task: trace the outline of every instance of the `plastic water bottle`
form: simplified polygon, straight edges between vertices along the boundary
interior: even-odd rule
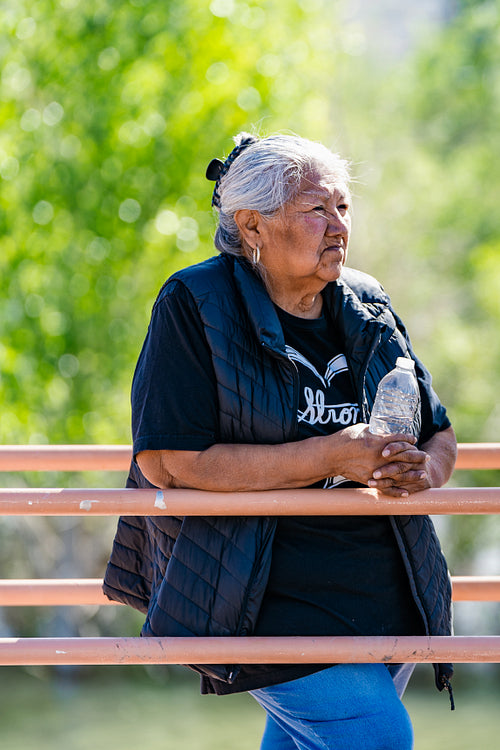
[[[420,406],[420,399],[418,383],[416,377],[413,359],[399,357],[396,362],[396,366],[393,370],[383,377],[379,384],[369,424],[369,429],[372,434],[380,435],[395,434],[415,434],[415,424],[418,410]]]

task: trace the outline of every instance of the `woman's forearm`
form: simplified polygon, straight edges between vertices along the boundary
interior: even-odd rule
[[[238,491],[301,487],[306,486],[322,479],[324,474],[320,467],[320,445],[315,453],[316,460],[310,460],[311,446],[307,445],[308,441],[273,445],[217,444],[201,452],[191,451],[146,451],[139,454],[136,459],[142,472],[150,482],[160,487],[188,487],[216,491]],[[318,443],[322,438],[310,438]]]
[[[422,450],[426,452],[430,458],[426,466],[426,470],[428,477],[430,487],[438,488],[444,485],[449,479],[453,471],[455,465],[457,454],[457,443],[453,427],[447,429],[437,433],[428,441],[422,446]]]
[[[382,455],[383,449],[394,437],[371,435],[366,424],[358,424],[344,429],[334,435],[314,437],[295,442],[272,445],[216,444],[203,451],[185,451],[171,450],[145,451],[138,454],[136,460],[144,476],[154,485],[162,488],[171,487],[188,487],[216,491],[238,491],[304,487],[331,476],[341,475],[350,480],[366,484],[377,468],[388,462]]]

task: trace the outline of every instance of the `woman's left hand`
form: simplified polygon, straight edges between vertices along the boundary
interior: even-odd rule
[[[456,440],[454,430],[450,427],[440,432],[436,433],[428,442],[423,445],[421,450],[410,444],[401,436],[385,446],[381,456],[388,462],[375,470],[373,477],[368,483],[369,487],[376,489],[389,496],[396,497],[406,497],[410,494],[434,487],[441,487],[449,478],[453,470],[456,458]]]

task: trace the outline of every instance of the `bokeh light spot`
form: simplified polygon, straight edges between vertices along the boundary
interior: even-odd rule
[[[137,200],[130,198],[123,201],[120,205],[118,214],[121,220],[127,223],[133,223],[139,219],[141,212],[141,206]]]
[[[64,115],[64,110],[61,104],[57,101],[53,101],[46,106],[43,111],[43,119],[44,123],[51,127],[52,127],[59,123]]]
[[[37,203],[34,207],[32,214],[34,222],[40,225],[45,225],[49,223],[54,217],[54,210],[52,205],[49,201],[42,200]]]
[[[12,91],[16,93],[21,93],[31,85],[31,75],[28,69],[24,68],[16,62],[10,62],[5,65],[2,74],[2,83],[11,88]]]
[[[19,162],[15,157],[9,156],[2,160],[0,164],[0,175],[3,179],[8,181],[14,179],[18,175],[19,171]]]
[[[280,58],[278,56],[271,54],[266,54],[259,59],[256,66],[259,73],[264,76],[269,77],[274,77],[279,73],[281,66]]]
[[[180,224],[178,217],[173,211],[167,210],[162,210],[155,219],[155,227],[158,232],[164,235],[171,235],[176,234],[179,228]]]
[[[61,141],[60,150],[61,156],[69,160],[75,158],[81,150],[81,141],[77,136],[73,135],[68,135]]]
[[[227,17],[231,15],[235,10],[235,4],[234,0],[212,0],[212,3],[210,5],[210,10],[213,15],[219,17]]]
[[[26,17],[20,21],[17,27],[16,32],[16,37],[21,40],[27,39],[33,36],[36,31],[36,21],[31,17]]]
[[[109,71],[115,68],[119,64],[120,60],[120,54],[118,50],[114,47],[109,47],[102,50],[98,57],[98,66],[102,69],[100,70]]]
[[[72,378],[76,376],[80,368],[80,364],[78,359],[75,355],[67,353],[61,356],[58,361],[58,368],[61,375],[66,378]]]
[[[32,108],[28,108],[23,114],[20,121],[20,125],[22,129],[26,132],[31,132],[37,129],[40,125],[42,121],[42,117],[40,112],[36,109]]]
[[[249,111],[258,108],[261,104],[261,98],[260,94],[257,89],[252,87],[248,87],[240,92],[237,98],[237,103],[239,107],[245,111]]]
[[[211,65],[207,70],[206,74],[206,78],[209,82],[213,84],[218,85],[225,83],[229,77],[229,68],[225,63],[221,62],[216,62]]]

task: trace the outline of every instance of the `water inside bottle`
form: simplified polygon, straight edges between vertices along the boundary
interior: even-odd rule
[[[391,393],[384,392],[378,393],[370,421],[370,431],[374,434],[413,434],[413,421],[419,400],[418,395],[408,394],[407,392],[394,389]]]

